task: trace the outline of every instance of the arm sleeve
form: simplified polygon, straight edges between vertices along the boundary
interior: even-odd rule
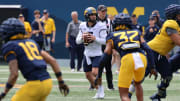
[[[56,31],[56,28],[54,20],[52,18],[52,31]]]
[[[76,43],[79,44],[83,43],[82,34],[83,34],[81,29],[80,27],[79,32],[76,38]]]
[[[106,29],[101,29],[99,33],[99,37],[98,38],[97,36],[95,41],[101,44],[105,45],[106,41],[107,31]]]
[[[69,33],[70,31],[70,22],[67,27],[66,33]]]
[[[175,29],[167,27],[166,30],[167,34],[169,35],[173,34],[177,34],[179,32]]]
[[[147,42],[143,42],[142,44],[141,42],[141,48],[145,50],[147,54],[147,56],[148,62],[150,67],[153,68],[155,67],[155,64],[153,52],[150,47],[145,43]]]
[[[16,55],[17,57],[16,52],[16,48],[13,44],[9,44],[4,46],[3,45],[2,52],[3,56],[6,62],[8,62],[14,59],[16,59]]]

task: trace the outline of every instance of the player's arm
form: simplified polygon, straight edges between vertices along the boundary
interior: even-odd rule
[[[101,85],[101,83],[102,73],[104,68],[104,64],[105,64],[109,61],[110,61],[112,53],[113,45],[112,46],[112,41],[108,41],[106,45],[106,47],[104,51],[104,53],[101,57],[100,59],[99,66],[98,74],[95,81],[95,85]]]
[[[148,64],[151,69],[150,74],[150,78],[152,74],[153,75],[155,76],[155,80],[156,80],[158,75],[157,74],[157,73],[155,69],[155,64],[154,57],[153,53],[151,49],[146,43],[142,35],[141,38],[141,48],[146,51],[147,54]]]
[[[84,38],[84,34],[80,28],[79,31],[79,32],[76,38],[76,43],[79,44],[83,43],[84,41],[83,42]]]
[[[16,59],[12,59],[14,60],[9,61],[9,66],[10,74],[8,80],[8,82],[7,82],[3,93],[1,93],[0,98],[0,100],[6,96],[6,95],[16,82],[16,81],[18,77],[18,63]]]
[[[53,57],[46,52],[42,50],[41,52],[41,56],[43,57],[46,62],[46,63],[50,64],[55,74],[58,81],[59,85],[60,92],[64,94],[65,97],[69,92],[69,89],[67,85],[65,84],[63,80],[62,75],[60,68],[60,67],[54,57]]]
[[[176,29],[170,28],[166,28],[166,31],[167,33],[175,44],[179,46],[180,46],[180,37],[179,33]]]
[[[106,41],[107,31],[107,29],[101,29],[99,33],[99,37],[95,37],[94,35],[90,34],[89,40],[92,41],[96,41],[98,43],[105,45]]]

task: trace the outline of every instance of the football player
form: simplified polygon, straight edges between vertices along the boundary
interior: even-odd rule
[[[105,44],[105,40],[107,33],[106,29],[107,31],[106,25],[100,22],[97,22],[97,13],[95,8],[93,7],[87,7],[89,8],[85,9],[84,14],[86,21],[87,22],[82,22],[79,27],[80,29],[80,30],[76,39],[76,43],[79,44],[84,43],[85,47],[84,55],[84,59],[83,66],[86,77],[89,81],[90,83],[94,88],[94,82],[95,78],[98,73],[98,68],[99,60],[101,56],[103,53],[101,49],[102,49],[102,44]],[[94,97],[95,98],[104,98],[104,89],[102,85],[98,87],[98,91]]]
[[[140,31],[132,28],[132,22],[129,15],[122,13],[121,13],[116,16],[113,22],[113,28],[115,32],[112,33],[107,35],[106,48],[104,52],[104,54],[101,58],[99,68],[99,72],[96,80],[95,81],[95,85],[97,84],[101,84],[101,79],[103,66],[111,55],[112,53],[112,49],[114,49],[118,51],[121,57],[121,64],[119,76],[118,80],[118,84],[120,95],[121,100],[124,101],[130,101],[129,97],[128,96],[128,89],[130,85],[132,80],[134,80],[135,84],[137,100],[139,101],[143,101],[143,89],[141,85],[141,81],[142,81],[144,77],[145,71],[147,65],[147,61],[144,49],[147,52],[148,56],[152,56],[152,52],[150,48],[149,48],[144,40],[142,35]],[[153,67],[154,63],[153,59],[151,59],[149,64]]]
[[[154,94],[154,95],[150,97],[153,101],[161,101],[161,98],[165,98],[166,96],[166,89],[169,85],[170,82],[172,78],[172,72],[170,64],[174,62],[172,61],[176,61],[175,57],[170,63],[169,63],[166,57],[166,56],[174,47],[176,45],[180,46],[180,37],[179,33],[180,29],[179,24],[180,26],[180,5],[174,4],[170,4],[165,10],[165,15],[167,19],[164,23],[158,34],[156,35],[154,39],[149,42],[148,43],[149,47],[154,51],[155,60],[156,64],[156,68],[157,70],[161,75],[161,82],[158,86],[158,92]]]
[[[60,68],[58,64],[54,58],[44,51],[40,49],[40,48],[36,42],[30,39],[26,39],[24,38],[25,34],[25,31],[24,24],[19,21],[18,19],[14,18],[10,18],[6,20],[5,20],[0,27],[0,34],[1,38],[5,43],[2,47],[2,52],[5,60],[8,62],[9,66],[10,74],[4,90],[0,95],[0,101],[6,96],[9,91],[14,85],[15,84],[18,77],[18,71],[20,70],[23,76],[26,80],[26,82],[16,93],[12,98],[11,101],[25,101],[23,100],[30,101],[45,101],[47,96],[48,96],[52,88],[52,81],[49,74],[46,69],[47,69],[47,64],[45,63],[49,63],[54,71],[57,78],[60,92],[64,94],[65,96],[68,94],[69,90],[68,86],[65,84],[62,78],[62,74],[60,70]]]

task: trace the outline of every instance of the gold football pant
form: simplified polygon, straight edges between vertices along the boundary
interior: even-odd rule
[[[40,80],[31,81],[27,81],[23,86],[24,87],[20,88],[12,98],[11,101],[45,101],[47,96],[48,96],[52,88],[52,81],[51,79],[47,79],[47,80],[40,81]]]
[[[118,82],[118,87],[129,88],[130,85],[132,80],[136,81],[137,82],[141,82],[139,81],[143,80],[145,72],[145,71],[147,64],[146,56],[144,54],[137,52],[135,53],[131,53],[127,54],[121,58],[121,63],[119,75]]]

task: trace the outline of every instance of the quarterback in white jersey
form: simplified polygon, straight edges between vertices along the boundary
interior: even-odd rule
[[[84,56],[83,66],[86,77],[89,81],[93,88],[94,86],[94,81],[97,74],[98,74],[98,70],[99,60],[102,54],[103,54],[102,50],[102,46],[103,44],[105,45],[107,33],[107,29],[106,25],[100,22],[97,22],[97,16],[96,9],[92,7],[88,7],[85,11],[84,14],[86,21],[86,22],[81,23],[79,29],[80,27],[79,33],[76,39],[76,43],[79,44],[84,43],[85,47]],[[104,89],[101,85],[99,88],[98,86],[98,91],[96,94],[95,98],[104,98]]]

